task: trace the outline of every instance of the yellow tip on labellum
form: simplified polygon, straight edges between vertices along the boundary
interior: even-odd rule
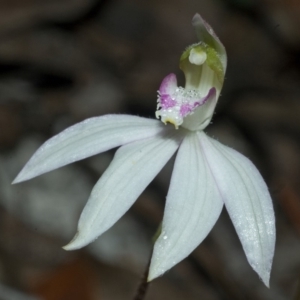
[[[173,121],[175,120],[170,119],[166,119],[163,121],[166,126],[167,124],[168,123],[174,125],[175,129],[176,129],[180,128],[178,126],[178,124],[175,124],[177,123]]]

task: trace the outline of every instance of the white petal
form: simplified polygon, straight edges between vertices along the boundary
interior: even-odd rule
[[[252,267],[259,275],[265,284],[268,286],[275,245],[275,222],[272,201],[267,187],[263,179],[258,171],[251,161],[236,151],[230,148],[225,146],[214,140],[209,138],[202,132],[199,136],[204,152],[224,200],[227,209],[242,244],[249,263]]]
[[[193,133],[186,137],[180,147],[176,159],[167,198],[164,217],[162,227],[162,232],[155,244],[149,274],[149,281],[159,276],[186,257],[202,242],[216,222],[219,216],[223,206],[223,202],[203,153],[200,146],[197,134]]]
[[[91,242],[108,229],[125,213],[162,168],[174,153],[178,147],[180,141],[178,140],[179,133],[174,137],[162,136],[135,142],[129,144],[120,148],[117,152],[112,162],[95,186],[79,220],[78,231],[74,239],[68,245],[64,247],[67,251],[80,248]]]
[[[115,147],[143,138],[154,136],[164,129],[161,123],[156,120],[127,115],[108,115],[104,116],[91,118],[70,127],[47,141],[38,149],[19,174],[13,183],[24,181],[68,164],[88,157],[108,150]]]

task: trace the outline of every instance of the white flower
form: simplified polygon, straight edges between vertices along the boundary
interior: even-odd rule
[[[68,250],[78,249],[90,243],[107,230],[125,213],[172,156],[178,150],[167,198],[161,233],[155,244],[149,274],[149,281],[159,276],[190,254],[204,239],[217,221],[224,204],[231,218],[250,264],[268,287],[275,242],[275,224],[272,203],[267,186],[255,166],[245,156],[207,136],[203,131],[210,122],[222,87],[226,66],[226,52],[223,46],[211,28],[197,13],[192,20],[200,42],[187,48],[180,60],[180,67],[185,72],[186,88],[177,87],[176,75],[170,74],[163,80],[158,93],[158,109],[155,115],[165,123],[171,123],[175,126],[164,126],[160,121],[127,115],[110,115],[88,119],[67,129],[49,140],[39,148],[17,177],[13,183],[24,181],[68,164],[119,146],[123,146],[116,152],[113,160],[93,189],[79,220],[78,231],[73,240],[64,248]]]

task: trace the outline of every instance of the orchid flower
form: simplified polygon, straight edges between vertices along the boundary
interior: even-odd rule
[[[173,155],[178,150],[167,196],[165,210],[160,234],[155,243],[149,273],[149,280],[158,277],[189,255],[206,237],[218,219],[224,204],[233,223],[249,263],[258,274],[264,283],[268,286],[275,244],[275,223],[272,202],[267,186],[257,169],[246,157],[234,150],[207,136],[203,131],[210,123],[223,83],[227,61],[226,50],[213,30],[197,13],[192,20],[199,42],[188,47],[180,57],[180,67],[185,75],[185,87],[178,87],[175,74],[170,74],[164,78],[159,88],[156,116],[161,121],[128,115],[109,115],[91,118],[72,126],[44,143],[36,152],[16,178],[13,183],[24,181],[68,164],[108,150],[120,146],[111,163],[93,189],[89,199],[81,214],[76,235],[64,249],[69,250],[78,249],[90,243],[107,230],[126,212]]]

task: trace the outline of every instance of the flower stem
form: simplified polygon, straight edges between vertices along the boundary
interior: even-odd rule
[[[145,297],[149,286],[149,282],[147,281],[149,272],[150,265],[152,253],[152,250],[150,256],[150,257],[148,262],[144,273],[139,285],[135,296],[133,299],[134,300],[144,300]]]
[[[153,248],[152,248],[146,268],[142,278],[139,285],[135,296],[133,299],[134,300],[144,300],[149,284],[148,280],[149,271],[151,260],[152,255],[153,251]],[[160,224],[152,239],[154,245],[155,242],[158,238],[161,233],[162,226],[161,222]]]

